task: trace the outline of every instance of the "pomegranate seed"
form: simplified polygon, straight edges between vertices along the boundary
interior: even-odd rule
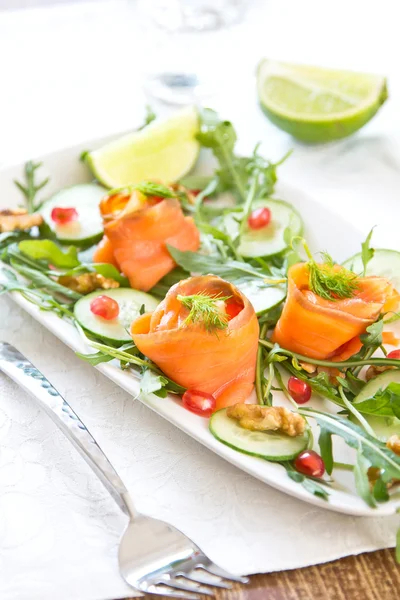
[[[291,376],[288,381],[288,390],[293,399],[299,404],[303,404],[308,402],[310,400],[312,392],[310,385],[306,382],[296,377]]]
[[[252,212],[248,218],[248,224],[251,229],[260,229],[266,227],[270,223],[271,219],[271,212],[269,208],[265,207],[261,207],[256,209]]]
[[[296,458],[294,462],[294,466],[297,471],[305,475],[318,478],[322,477],[325,471],[325,466],[323,460],[319,454],[312,450],[305,450],[299,454]]]
[[[185,408],[190,411],[198,415],[205,417],[210,417],[214,411],[216,407],[216,400],[213,395],[208,393],[197,390],[187,390],[183,395],[182,399],[182,403]]]
[[[51,212],[51,218],[55,223],[60,225],[70,223],[68,222],[74,221],[78,219],[78,213],[76,209],[72,207],[54,207]]]
[[[105,295],[100,295],[93,299],[90,305],[90,309],[92,313],[106,320],[112,320],[118,317],[119,313],[119,307],[118,302],[111,298]]]
[[[189,190],[192,195],[196,197],[201,191],[200,189],[193,189]]]
[[[226,301],[225,307],[225,311],[229,319],[230,320],[237,316],[241,311],[243,308],[243,304],[237,300],[235,299],[231,299]]]
[[[388,353],[387,358],[391,359],[395,359],[400,360],[400,349],[396,349],[398,350],[394,350]]]

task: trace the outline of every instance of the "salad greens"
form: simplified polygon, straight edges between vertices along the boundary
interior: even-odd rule
[[[284,348],[271,340],[271,332],[280,318],[285,298],[289,267],[303,260],[296,242],[301,241],[306,254],[310,290],[318,297],[333,303],[341,299],[350,299],[358,292],[359,278],[366,275],[368,264],[380,251],[371,247],[372,229],[362,244],[357,273],[352,268],[338,268],[334,259],[326,252],[322,252],[322,262],[315,259],[301,235],[301,216],[287,216],[280,233],[282,244],[278,251],[249,256],[240,248],[244,233],[258,239],[264,233],[248,231],[248,218],[261,201],[271,199],[277,179],[277,168],[287,157],[274,164],[261,156],[258,144],[249,157],[236,154],[237,134],[231,122],[221,120],[215,111],[206,108],[201,114],[201,124],[197,138],[203,148],[211,150],[217,163],[215,171],[211,176],[188,175],[173,187],[147,180],[135,185],[111,190],[110,194],[135,190],[153,198],[178,198],[185,214],[192,217],[200,233],[201,245],[197,252],[181,251],[171,243],[166,247],[177,266],[156,284],[150,293],[162,300],[171,286],[192,275],[214,274],[236,285],[254,304],[261,298],[261,309],[256,311],[260,327],[260,337],[256,360],[255,390],[259,406],[274,407],[274,392],[281,391],[293,408],[308,421],[315,421],[319,429],[318,445],[328,476],[339,467],[353,470],[358,495],[371,507],[389,500],[391,487],[400,481],[400,458],[376,436],[369,418],[400,419],[400,383],[393,381],[369,393],[363,368],[400,369],[400,359],[385,354],[383,331],[387,321],[381,316],[368,326],[360,337],[361,348],[347,360],[316,359]],[[168,393],[183,394],[186,389],[165,375],[155,363],[141,353],[133,342],[112,345],[109,340],[83,329],[75,319],[74,306],[83,294],[62,284],[60,278],[97,274],[122,287],[129,287],[129,281],[113,264],[92,262],[88,251],[63,245],[48,227],[30,230],[0,233],[0,258],[4,265],[0,294],[16,290],[42,310],[51,311],[72,322],[93,353],[77,355],[94,366],[116,359],[123,369],[135,369],[141,376],[141,392],[165,397]],[[185,323],[201,321],[209,332],[228,329],[228,319],[220,305],[230,300],[230,296],[209,296],[202,292],[187,296],[178,296],[178,300],[190,311]],[[331,401],[340,413],[336,414],[298,405],[290,393],[287,378],[293,376],[310,387],[314,393]],[[24,182],[15,182],[23,194],[28,212],[39,211],[43,204],[37,201],[37,194],[47,184],[48,178],[37,183],[37,172],[41,164],[30,161],[25,165]],[[312,477],[299,472],[291,460],[280,460],[290,478],[318,497],[328,500],[331,480]],[[354,452],[354,465],[335,462],[333,436],[339,436]],[[156,117],[149,108],[144,127]],[[400,533],[398,552],[400,561]],[[382,349],[383,356],[375,355]]]

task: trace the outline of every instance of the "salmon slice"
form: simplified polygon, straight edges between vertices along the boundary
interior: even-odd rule
[[[358,279],[358,289],[352,298],[333,300],[322,299],[308,288],[309,273],[306,263],[299,263],[290,268],[288,274],[288,294],[281,316],[274,331],[272,339],[284,348],[311,358],[321,359],[344,360],[358,351],[361,347],[360,335],[379,317],[387,300],[393,292],[392,286],[387,279],[380,277],[366,277]]]
[[[217,401],[217,409],[240,402],[244,402],[252,392],[254,383],[259,332],[258,320],[252,306],[245,296],[231,284],[214,275],[208,275],[189,278],[173,286],[153,313],[144,314],[132,323],[131,334],[134,342],[142,353],[153,361],[166,375],[185,388],[207,392],[213,394]],[[184,323],[190,311],[178,299],[179,295],[187,296],[200,293],[204,293],[212,297],[219,295],[232,297],[242,308],[228,323],[228,328],[210,332],[200,323]]]
[[[154,205],[148,205],[144,208],[133,213],[123,214],[105,224],[104,230],[113,250],[113,256],[121,271],[128,277],[131,287],[145,291],[149,290],[165,275],[176,266],[165,245],[170,244],[182,251],[196,251],[200,243],[200,236],[192,218],[184,216],[179,202],[175,199],[168,198]]]
[[[114,265],[119,271],[119,266],[115,258],[113,248],[111,243],[107,236],[103,236],[102,240],[101,240],[96,249],[93,255],[93,261],[96,263],[108,263]]]

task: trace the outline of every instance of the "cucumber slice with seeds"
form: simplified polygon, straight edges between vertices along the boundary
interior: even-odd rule
[[[57,238],[60,243],[70,244],[84,247],[88,247],[98,242],[103,237],[103,225],[99,207],[100,200],[107,193],[106,189],[96,184],[90,183],[88,184],[80,184],[60,190],[45,203],[40,211],[45,221]],[[58,225],[51,219],[51,213],[54,207],[69,208],[75,208],[78,213],[78,219],[67,224],[63,225]]]
[[[241,237],[238,252],[243,256],[248,258],[255,257],[265,257],[277,255],[284,251],[287,247],[287,243],[285,240],[285,229],[290,228],[293,236],[301,235],[303,228],[303,223],[301,217],[293,207],[288,203],[280,200],[270,199],[265,199],[253,203],[253,210],[262,207],[270,208],[271,214],[271,220],[268,226],[257,230],[253,230],[246,225],[244,232]]]
[[[214,437],[226,445],[242,453],[266,459],[272,461],[277,461],[290,460],[294,458],[301,452],[307,448],[310,437],[310,433],[308,429],[300,436],[292,437],[276,432],[259,432],[248,430],[240,426],[237,421],[228,417],[226,413],[226,409],[221,409],[213,414],[210,420],[209,425],[210,430]]]
[[[81,326],[88,332],[109,342],[116,343],[123,343],[132,339],[129,333],[129,328],[132,322],[139,316],[141,306],[145,305],[145,312],[154,310],[158,306],[159,301],[149,294],[136,290],[125,288],[118,288],[109,290],[98,290],[82,298],[75,304],[74,311],[74,315]],[[108,321],[92,313],[90,309],[90,304],[94,298],[101,295],[106,295],[118,302],[120,311],[118,316],[115,320]]]

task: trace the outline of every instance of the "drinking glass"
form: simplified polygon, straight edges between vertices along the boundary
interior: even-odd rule
[[[139,6],[147,19],[148,29],[146,33],[147,53],[148,60],[144,82],[145,91],[152,96],[169,103],[177,104],[200,103],[206,97],[211,95],[218,76],[219,65],[229,42],[227,35],[230,29],[241,21],[245,4],[245,0],[141,0]]]

